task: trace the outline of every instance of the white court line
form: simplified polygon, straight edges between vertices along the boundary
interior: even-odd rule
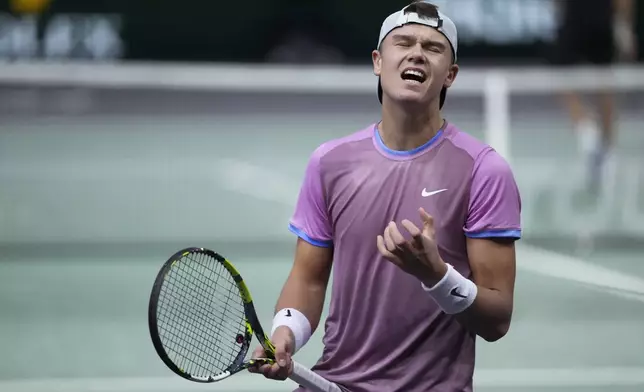
[[[601,289],[601,291],[626,299],[631,300],[642,302],[644,302],[644,294],[640,294],[636,293],[626,292],[610,289]]]
[[[115,378],[12,380],[0,382],[0,390],[10,392],[186,392],[199,391],[222,392],[279,391],[291,391],[295,385],[292,381],[282,382],[266,380],[260,376],[255,375],[239,374],[218,383],[208,384],[193,383],[176,377],[140,378]],[[545,369],[482,369],[476,371],[474,384],[476,388],[487,387],[491,388],[510,387],[519,388],[532,387],[555,388],[559,390],[563,387],[615,387],[644,386],[644,368],[611,367],[605,368]]]
[[[520,244],[517,248],[517,268],[533,272],[542,275],[589,285],[613,295],[644,302],[644,279],[611,269],[573,257],[524,244]]]

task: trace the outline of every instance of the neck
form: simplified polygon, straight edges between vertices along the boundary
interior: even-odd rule
[[[432,109],[428,110],[426,108],[413,111],[385,101],[382,107],[382,120],[379,126],[380,135],[385,145],[392,150],[403,151],[407,151],[421,146],[426,143],[438,133],[442,127],[444,122],[437,105],[432,105]]]

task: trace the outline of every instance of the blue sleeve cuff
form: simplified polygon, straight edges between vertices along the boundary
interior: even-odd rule
[[[471,233],[466,233],[465,236],[472,238],[510,238],[521,239],[521,230],[487,230],[479,232]]]
[[[293,233],[307,242],[315,246],[321,247],[328,248],[333,246],[333,242],[331,241],[316,240],[307,235],[304,231],[296,227],[292,224],[289,224],[288,229]]]

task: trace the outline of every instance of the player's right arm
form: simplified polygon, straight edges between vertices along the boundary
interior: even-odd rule
[[[331,247],[321,247],[310,243],[298,236],[295,254],[294,262],[288,277],[283,287],[275,308],[276,315],[280,312],[286,313],[285,309],[295,309],[303,314],[309,322],[311,334],[315,331],[320,321],[327,287],[331,271],[333,251]]]
[[[331,271],[333,252],[333,241],[332,228],[326,203],[326,194],[320,162],[323,152],[323,147],[319,147],[312,155],[307,166],[294,213],[289,223],[289,230],[298,237],[293,265],[276,304],[271,339],[276,349],[276,359],[278,363],[272,366],[264,366],[258,370],[267,377],[277,379],[286,379],[291,367],[291,356],[305,345],[319,324],[324,303],[326,291]],[[261,349],[257,349],[254,355],[261,356]]]
[[[332,265],[332,248],[313,245],[302,238],[298,237],[293,265],[276,304],[274,323],[285,324],[281,326],[274,325],[271,335],[271,340],[276,349],[275,358],[278,363],[271,366],[265,365],[256,370],[268,378],[283,380],[287,378],[291,368],[291,359],[296,350],[305,344],[316,329],[320,321]],[[263,349],[260,345],[253,354],[253,358],[264,357]]]

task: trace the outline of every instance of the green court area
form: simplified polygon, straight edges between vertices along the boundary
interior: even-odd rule
[[[119,392],[160,391],[287,391],[291,385],[264,380],[259,376],[242,374],[206,388],[174,377],[156,356],[148,335],[146,310],[148,297],[156,272],[163,260],[155,258],[126,258],[93,256],[88,258],[3,260],[0,264],[0,344],[4,352],[0,374],[0,390],[17,392],[80,391],[98,390]],[[627,268],[633,262],[625,258],[621,269],[616,254],[609,270],[601,265],[522,245],[519,250],[516,308],[511,334],[499,342],[491,344],[480,340],[478,348],[477,390],[489,391],[505,389],[524,392],[541,390],[590,391],[640,391],[644,386],[644,274],[638,276]],[[289,269],[290,253],[260,257],[237,257],[232,254],[254,295],[262,323],[269,325],[273,306]],[[296,356],[303,364],[312,365],[321,353],[321,336],[319,330],[308,345]]]

